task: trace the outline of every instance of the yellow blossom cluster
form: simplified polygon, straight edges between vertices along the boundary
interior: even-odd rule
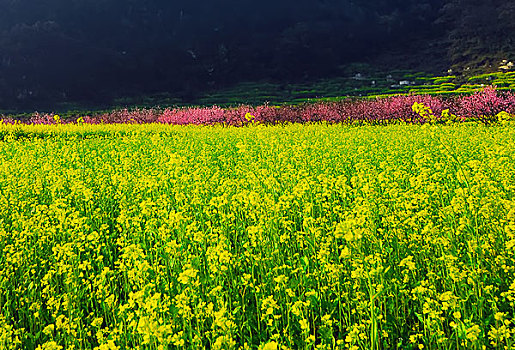
[[[266,126],[258,124],[243,128],[157,125],[92,125],[80,123],[46,126],[0,125],[0,349],[83,349],[106,350],[129,349],[255,349],[268,350],[313,349],[510,349],[515,348],[515,130],[510,123],[488,127],[470,124],[412,126],[402,125],[357,127],[319,124]]]

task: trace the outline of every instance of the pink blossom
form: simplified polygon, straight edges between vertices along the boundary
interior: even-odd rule
[[[222,108],[218,106],[206,107],[188,107],[160,109],[156,108],[144,109],[121,109],[83,117],[83,122],[91,124],[106,123],[161,123],[179,125],[193,124],[198,125],[206,125],[221,124],[233,126],[244,126],[250,123],[272,124],[283,123],[310,123],[314,122],[387,124],[401,121],[407,123],[426,123],[425,119],[413,111],[412,107],[414,103],[421,103],[430,108],[437,123],[443,110],[447,109],[461,121],[477,119],[487,124],[496,120],[496,115],[502,110],[515,115],[515,94],[510,92],[501,93],[493,87],[488,87],[469,96],[458,96],[447,98],[437,96],[419,95],[395,96],[383,98],[361,99],[347,99],[336,102],[324,102],[306,103],[299,105],[273,106],[266,104],[258,106],[242,105],[230,108]],[[30,119],[19,122],[31,124],[53,124],[57,123],[53,113],[39,113],[35,112]],[[72,123],[78,121],[76,117],[65,120],[59,120],[60,123]],[[4,122],[12,122],[12,119],[4,118]]]

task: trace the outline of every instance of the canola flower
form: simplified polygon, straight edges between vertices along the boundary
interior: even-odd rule
[[[283,349],[509,349],[514,347],[515,277],[515,130],[510,122],[490,127],[470,124],[412,126],[404,125],[354,127],[322,124],[261,126],[243,128],[155,125],[116,125],[62,124],[50,126],[0,125],[0,349]]]

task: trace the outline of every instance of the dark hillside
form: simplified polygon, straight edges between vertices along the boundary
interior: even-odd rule
[[[275,84],[306,83],[317,79],[343,76],[349,64],[363,63],[380,70],[405,69],[440,74],[452,66],[454,70],[496,70],[501,59],[514,60],[515,5],[513,1],[436,0],[432,1],[396,0],[314,0],[250,1],[245,0],[205,1],[198,0],[180,1],[150,0],[57,1],[0,0],[0,109],[51,108],[57,104],[109,105],[114,100],[163,93],[182,101],[194,103],[200,95],[243,82],[265,80]]]

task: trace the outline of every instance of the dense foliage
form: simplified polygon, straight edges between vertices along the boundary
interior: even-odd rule
[[[93,1],[49,1],[39,2],[0,0],[0,109],[50,106],[56,102],[79,101],[99,104],[108,103],[115,98],[167,91],[183,101],[192,101],[202,92],[230,85],[237,82],[267,79],[282,83],[342,74],[342,67],[350,62],[377,61],[389,67],[401,67],[432,72],[446,70],[453,64],[479,66],[488,69],[502,58],[513,59],[514,9],[511,1],[436,0],[430,1],[295,0],[271,1],[171,1],[155,0],[125,1],[115,0]]]
[[[257,126],[242,128],[158,125],[0,125],[7,136],[0,144],[0,349],[74,349],[282,349],[472,349],[513,348],[515,284],[515,130],[512,124],[491,127],[469,124],[438,126],[392,125],[387,127],[326,125]],[[13,137],[21,129],[28,137]]]
[[[479,121],[486,125],[515,118],[515,93],[498,91],[491,86],[469,95],[457,96],[452,98],[427,95],[406,95],[369,99],[347,99],[339,101],[331,101],[280,106],[262,105],[258,106],[242,105],[225,109],[218,106],[202,107],[136,109],[132,110],[124,109],[89,115],[72,115],[65,119],[54,113],[37,113],[23,119],[18,119],[6,116],[1,119],[4,123],[45,124],[77,123],[98,124],[126,123],[130,124],[159,123],[181,125],[191,124],[202,125],[211,125],[218,124],[234,126],[240,126],[248,124],[274,124],[320,122],[356,124],[387,124],[400,122],[417,124],[432,123],[447,123],[469,121]]]

